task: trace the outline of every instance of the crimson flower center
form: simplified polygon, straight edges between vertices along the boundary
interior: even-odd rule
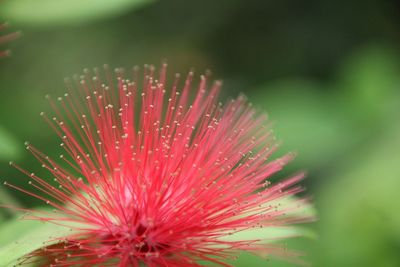
[[[151,256],[156,256],[166,251],[169,247],[171,246],[165,243],[157,242],[156,238],[153,234],[157,229],[157,227],[148,227],[141,223],[140,223],[130,231],[124,231],[120,230],[113,233],[109,233],[101,238],[101,242],[103,246],[104,253],[109,254],[119,254],[123,251],[131,255],[132,257],[143,258]]]

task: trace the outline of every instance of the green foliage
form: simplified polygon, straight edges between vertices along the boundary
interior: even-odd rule
[[[326,266],[396,266],[400,260],[398,252],[400,248],[400,232],[399,228],[400,222],[400,215],[398,211],[398,188],[400,188],[400,169],[398,153],[400,146],[400,121],[396,119],[396,127],[379,138],[369,147],[356,154],[339,176],[337,174],[332,177],[324,190],[320,192],[321,218],[321,241],[323,258],[319,260]],[[352,165],[357,162],[356,166]]]
[[[338,79],[332,83],[321,84],[309,79],[289,79],[275,82],[262,87],[252,99],[258,105],[269,111],[270,116],[276,123],[277,136],[285,142],[283,150],[294,148],[299,151],[298,165],[319,168],[325,165],[323,175],[319,177],[321,186],[316,193],[316,203],[320,212],[316,231],[321,235],[317,247],[302,247],[311,252],[314,265],[331,267],[338,266],[380,266],[391,267],[398,266],[400,243],[400,217],[396,211],[398,204],[397,197],[400,184],[399,150],[400,146],[400,89],[400,71],[397,53],[385,47],[371,46],[361,49],[347,59],[338,72]]]
[[[359,146],[376,133],[378,126],[384,123],[391,123],[391,118],[388,114],[398,113],[400,78],[400,71],[396,53],[383,47],[373,46],[362,49],[347,59],[340,69],[338,79],[333,83],[319,83],[311,79],[304,78],[279,80],[260,87],[250,98],[255,104],[268,112],[272,121],[276,122],[274,127],[279,140],[283,140],[283,146],[282,151],[294,150],[300,153],[296,162],[300,166],[322,166],[347,152],[353,147]]]
[[[46,223],[37,221],[25,220],[16,220],[18,219],[9,221],[5,224],[1,225],[0,232],[0,266],[7,267],[12,267],[16,265],[21,258],[31,252],[41,248],[45,245],[50,245],[56,243],[55,239],[67,236],[70,232],[69,228],[50,223]]]
[[[21,147],[15,137],[12,135],[2,127],[0,127],[0,164],[8,161],[17,159],[21,155],[19,147]],[[15,205],[19,202],[3,188],[3,185],[1,185],[0,190],[0,204],[6,203],[11,205]],[[0,208],[0,222],[6,218],[4,210]]]
[[[357,51],[346,60],[339,72],[339,81],[340,83],[338,87],[342,96],[341,100],[345,107],[351,112],[351,116],[355,117],[360,120],[370,128],[375,124],[385,121],[385,116],[392,111],[391,109],[399,103],[400,75],[400,65],[398,60],[399,56],[397,52],[392,49],[383,46],[367,46]]]
[[[30,25],[39,25],[49,27],[53,27],[62,24],[78,24],[102,18],[114,16],[135,8],[138,8],[153,1],[153,0],[75,0],[9,0],[2,3],[1,13],[0,14],[9,20]]]
[[[346,131],[349,123],[342,118],[342,111],[337,109],[337,104],[335,98],[324,92],[326,86],[317,83],[311,80],[303,79],[287,79],[268,84],[257,91],[256,95],[251,95],[250,98],[256,106],[266,110],[274,124],[273,128],[279,140],[283,140],[282,151],[294,151],[298,152],[298,157],[295,162],[297,166],[317,166],[325,164],[335,156],[341,153],[349,146],[356,136],[356,132],[350,132]]]
[[[264,243],[273,243],[277,241],[282,238],[289,237],[298,237],[300,236],[310,238],[316,238],[315,233],[309,229],[297,226],[289,225],[290,226],[274,227],[275,226],[267,227],[253,228],[246,230],[237,232],[233,234],[220,238],[225,241],[233,241],[248,240],[265,239]],[[303,203],[299,204],[298,199],[294,197],[286,198],[284,199],[276,200],[276,205],[279,210],[286,210],[285,214],[286,218],[307,218],[312,219],[316,217],[316,212],[313,206],[309,204]],[[268,205],[274,205],[271,201]]]
[[[0,161],[3,160],[8,161],[12,159],[16,159],[20,154],[20,152],[18,142],[14,136],[13,136],[7,131],[4,128],[0,127]]]

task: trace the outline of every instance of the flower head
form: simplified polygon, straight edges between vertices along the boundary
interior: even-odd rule
[[[171,86],[167,86],[166,65],[163,65],[158,75],[152,66],[145,67],[144,79],[140,79],[136,68],[132,79],[122,70],[116,70],[116,80],[106,66],[104,78],[96,69],[92,75],[88,70],[83,76],[67,82],[68,92],[54,101],[48,97],[56,115],[52,117],[42,114],[62,140],[61,145],[67,153],[60,156],[65,164],[57,163],[27,143],[27,147],[55,179],[56,186],[33,174],[27,172],[34,190],[27,190],[10,185],[44,201],[55,208],[56,212],[40,212],[30,217],[70,227],[73,231],[59,243],[49,245],[43,250],[34,252],[30,257],[44,256],[44,266],[200,266],[202,261],[211,262],[219,266],[229,266],[224,260],[235,257],[237,251],[247,251],[265,255],[282,253],[278,248],[264,242],[269,236],[261,236],[256,239],[236,239],[231,237],[238,233],[255,228],[287,225],[307,219],[300,216],[285,216],[287,212],[298,209],[303,202],[299,201],[293,206],[280,207],[280,202],[302,190],[298,183],[304,176],[300,174],[275,184],[269,183],[269,178],[294,157],[291,153],[275,160],[268,160],[277,147],[265,116],[259,113],[241,96],[225,104],[217,103],[217,97],[222,83],[216,82],[209,87],[206,76],[201,76],[199,83],[193,83],[194,75],[191,71],[182,83],[178,74]]]

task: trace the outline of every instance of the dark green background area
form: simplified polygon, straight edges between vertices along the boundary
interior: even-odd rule
[[[369,0],[363,1],[292,1],[220,0],[186,1],[182,0],[154,1],[117,0],[112,4],[104,0],[94,1],[89,8],[75,0],[60,0],[56,9],[49,7],[49,0],[12,0],[0,2],[0,21],[7,20],[12,25],[8,31],[20,30],[24,33],[21,38],[0,48],[10,48],[14,55],[0,61],[0,178],[18,185],[26,185],[27,179],[7,164],[12,159],[25,168],[50,179],[24,147],[24,141],[28,140],[41,150],[55,157],[62,153],[56,136],[38,114],[51,109],[44,97],[47,93],[57,97],[65,92],[63,79],[88,68],[100,66],[106,63],[113,67],[129,67],[149,63],[158,65],[166,58],[171,76],[176,72],[184,74],[193,67],[198,75],[210,69],[215,79],[224,79],[222,101],[243,92],[258,109],[267,112],[273,122],[278,139],[283,141],[281,152],[296,151],[300,156],[278,176],[283,178],[298,170],[308,170],[308,177],[304,184],[318,211],[318,221],[310,226],[317,234],[317,239],[296,239],[287,242],[288,246],[306,252],[305,259],[315,266],[375,266],[390,267],[400,266],[400,217],[399,213],[400,163],[400,2]],[[18,202],[26,206],[41,205],[37,201],[3,187],[0,192],[0,202]],[[271,260],[266,262],[258,258],[243,255],[235,266],[295,266],[281,261]],[[6,220],[9,214],[2,209],[0,220]]]

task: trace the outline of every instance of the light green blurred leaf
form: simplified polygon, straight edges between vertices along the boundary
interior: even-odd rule
[[[285,227],[267,227],[250,229],[245,231],[241,231],[231,235],[230,235],[220,239],[226,241],[254,240],[263,238],[267,238],[264,243],[276,242],[285,238],[296,237],[300,236],[314,239],[316,238],[316,234],[308,228],[292,226]]]
[[[321,266],[350,266],[375,266],[396,267],[400,261],[399,251],[400,247],[400,221],[399,204],[400,170],[399,158],[400,144],[400,122],[398,117],[393,123],[394,127],[385,131],[382,136],[374,138],[373,142],[348,161],[345,168],[337,169],[336,173],[329,179],[324,188],[319,194],[320,211],[321,245],[319,253]]]
[[[153,2],[153,0],[55,0],[8,0],[2,3],[1,13],[2,17],[12,21],[32,25],[40,25],[50,27],[61,24],[77,24],[101,18],[114,16],[128,11],[134,8],[138,8],[146,4]]]
[[[0,127],[0,160],[6,160],[8,161],[12,159],[16,159],[19,156],[20,152],[18,148],[20,147],[15,137],[14,137],[7,131],[4,128]]]
[[[353,116],[357,116],[370,125],[385,117],[386,113],[391,112],[390,109],[394,106],[398,107],[399,99],[398,92],[400,88],[400,70],[399,57],[398,53],[394,50],[384,46],[368,46],[358,50],[345,61],[339,72],[339,79],[343,103],[347,104],[349,111]]]
[[[251,240],[258,239],[265,239],[264,243],[276,242],[283,238],[292,237],[297,237],[301,236],[311,238],[316,238],[316,235],[308,228],[291,225],[278,227],[267,227],[254,228],[238,232],[222,238],[220,240],[229,241]],[[303,218],[314,219],[316,216],[316,211],[312,204],[303,201],[295,197],[288,197],[265,203],[266,206],[276,206],[277,210],[285,211],[285,218]],[[245,215],[254,215],[251,212]]]
[[[316,243],[314,239],[302,238],[293,238],[285,240],[283,244],[282,242],[283,254],[279,257],[271,255],[266,255],[266,257],[260,257],[260,256],[245,252],[238,254],[236,260],[228,260],[227,263],[233,266],[238,267],[267,267],[287,267],[310,266],[319,266],[313,264],[310,259],[309,251],[314,248],[315,244]],[[205,266],[216,266],[209,263],[206,263]],[[271,248],[279,248],[279,244],[278,247],[272,245]],[[293,253],[299,253],[297,258]],[[299,263],[306,263],[302,264]]]
[[[49,245],[56,243],[58,241],[49,241],[57,238],[61,238],[66,236],[70,233],[70,229],[66,227],[60,226],[50,223],[46,223],[37,221],[23,220],[14,220],[2,225],[0,229],[0,266],[9,267],[15,266],[20,258],[44,246],[44,244]]]
[[[324,93],[329,89],[322,85],[311,80],[303,79],[288,79],[274,82],[264,86],[249,97],[256,107],[260,107],[269,114],[270,120],[274,122],[273,128],[278,139],[283,141],[282,151],[294,151],[298,152],[298,156],[295,162],[297,165],[311,167],[327,163],[331,159],[343,152],[357,140],[361,137],[356,130],[350,132],[351,126],[351,120],[350,122],[347,114],[344,118],[340,105],[329,93]]]
[[[236,241],[251,240],[264,239],[259,243],[266,245],[276,243],[285,243],[298,237],[302,237],[307,239],[315,241],[316,235],[314,231],[307,227],[289,225],[284,227],[270,227],[254,228],[238,232],[222,238],[220,239],[224,241]],[[230,262],[235,266],[264,266],[272,258],[263,258],[247,253],[241,253],[237,260]],[[316,214],[314,207],[311,204],[303,203],[298,209],[288,210],[286,216],[291,217],[314,218]],[[299,200],[293,197],[289,197],[275,202],[279,204],[280,209],[290,209],[299,205]],[[280,263],[280,260],[276,260],[275,266],[287,266],[287,263]],[[266,255],[269,253],[265,253],[265,256],[269,257],[274,255]],[[294,249],[289,245],[288,250]],[[268,203],[273,205],[275,203]]]

